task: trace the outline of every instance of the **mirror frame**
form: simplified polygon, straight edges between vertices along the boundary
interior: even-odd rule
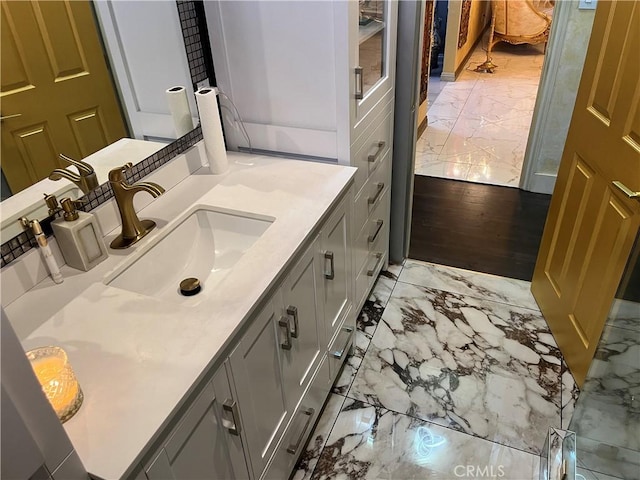
[[[215,86],[215,77],[204,9],[203,0],[176,0],[177,7],[194,91],[200,86]],[[203,138],[200,126],[196,128],[161,149],[152,155],[140,161],[127,172],[126,178],[129,183],[138,181],[185,151]],[[37,246],[37,242],[32,232],[27,230],[8,240],[0,246],[0,268],[4,268],[23,254]],[[86,202],[80,210],[88,212],[111,199],[114,195],[110,186],[107,182],[100,185],[80,198]],[[52,235],[50,224],[56,215],[43,219],[41,223],[46,236]]]

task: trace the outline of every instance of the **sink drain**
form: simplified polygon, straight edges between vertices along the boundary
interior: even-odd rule
[[[198,294],[201,290],[201,284],[198,278],[189,277],[181,281],[179,286],[180,292],[183,296],[192,296]]]

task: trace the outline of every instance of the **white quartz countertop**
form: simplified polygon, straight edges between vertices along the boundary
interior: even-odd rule
[[[314,232],[328,211],[352,180],[355,168],[235,153],[229,152],[230,170],[222,175],[193,174],[139,212],[140,218],[153,218],[159,226],[131,249],[110,252],[110,257],[88,273],[63,266],[64,284],[56,285],[48,278],[7,307],[6,311],[26,350],[45,345],[60,345],[66,350],[84,393],[83,407],[64,426],[86,469],[94,476],[105,479],[121,478],[133,474],[143,452],[156,440],[172,414],[177,411],[209,371],[223,360],[234,337],[297,253]],[[213,294],[195,306],[186,306],[141,295],[105,285],[105,280],[184,218],[186,213],[202,206],[245,212],[275,218],[274,222],[239,261]],[[105,239],[107,244],[119,231],[113,231]]]

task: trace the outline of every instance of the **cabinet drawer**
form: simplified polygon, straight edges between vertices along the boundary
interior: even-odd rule
[[[364,301],[363,297],[367,297],[382,267],[387,260],[388,248],[389,227],[388,222],[385,221],[380,229],[374,242],[370,243],[365,258],[361,267],[357,270],[358,274],[356,278],[355,295],[354,304],[358,312]],[[385,195],[381,207],[385,214],[388,210],[388,195]]]
[[[365,183],[364,187],[356,198],[355,203],[355,214],[354,229],[356,234],[360,232],[364,226],[366,220],[381,202],[385,192],[390,189],[390,183],[389,166],[391,153],[389,150],[384,156],[379,167],[375,170],[373,174]]]
[[[325,355],[312,382],[299,403],[274,454],[270,463],[260,480],[288,479],[306,443],[308,437],[311,433],[321,411],[330,389],[330,384],[327,380],[329,376],[329,366]]]
[[[353,157],[353,165],[358,168],[355,177],[355,191],[359,192],[364,185],[367,179],[381,163],[386,153],[390,151],[392,134],[391,130],[392,120],[392,116],[391,112],[387,112],[380,120],[376,119],[371,134],[367,136]]]
[[[356,239],[354,247],[355,263],[355,271],[358,272],[362,269],[366,259],[369,255],[372,249],[374,244],[378,242],[385,228],[388,228],[389,218],[387,205],[389,196],[388,192],[384,192],[373,211],[366,221],[364,226]],[[383,250],[386,251],[386,246]]]
[[[347,319],[342,325],[329,347],[327,354],[329,365],[329,369],[332,385],[335,380],[339,371],[345,360],[353,344],[356,326],[354,320]]]

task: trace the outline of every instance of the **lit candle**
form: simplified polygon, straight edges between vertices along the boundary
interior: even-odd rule
[[[83,397],[82,392],[64,350],[58,347],[42,347],[27,352],[27,356],[47,398],[62,422],[68,420],[80,407]]]

